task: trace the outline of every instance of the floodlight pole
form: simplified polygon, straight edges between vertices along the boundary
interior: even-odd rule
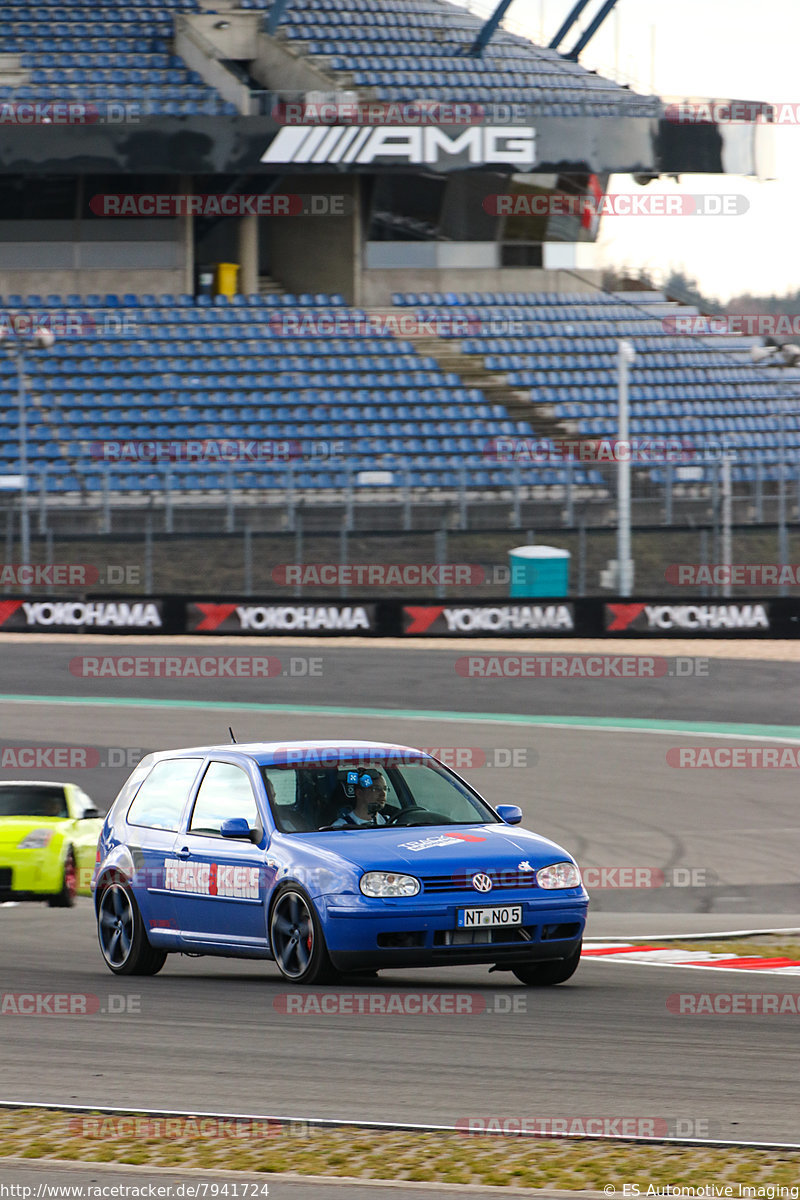
[[[630,444],[629,433],[629,368],[636,354],[633,344],[626,340],[621,340],[618,344],[617,366],[618,386],[618,444],[620,456],[618,460],[618,498],[617,563],[619,596],[629,597],[632,591],[631,526]]]
[[[17,346],[14,351],[17,373],[18,427],[18,440],[21,482],[20,489],[20,558],[22,564],[28,564],[30,560],[30,529],[28,503],[27,456],[27,427],[25,365],[24,353],[21,346]]]

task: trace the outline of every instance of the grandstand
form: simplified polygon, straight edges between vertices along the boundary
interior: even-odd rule
[[[534,440],[545,448],[564,438],[612,437],[616,428],[615,354],[621,337],[639,352],[631,384],[632,434],[727,439],[746,448],[733,479],[760,485],[779,476],[775,408],[789,383],[750,363],[748,339],[677,337],[664,324],[676,307],[659,294],[606,294],[553,227],[538,230],[539,244],[519,246],[500,216],[488,218],[481,199],[515,180],[513,162],[502,157],[415,165],[384,159],[333,169],[319,153],[300,166],[263,153],[281,133],[285,105],[300,97],[300,110],[325,95],[366,103],[470,104],[476,122],[491,120],[492,106],[525,108],[514,120],[536,122],[537,174],[522,173],[527,186],[585,192],[599,173],[638,169],[648,178],[667,168],[666,150],[707,166],[708,138],[703,130],[663,130],[663,103],[599,76],[558,53],[499,28],[480,55],[470,53],[484,26],[479,17],[443,0],[217,0],[156,0],[43,3],[32,22],[28,5],[11,0],[0,18],[0,113],[61,101],[97,108],[98,123],[76,128],[9,130],[0,183],[12,219],[0,220],[0,309],[8,326],[32,313],[39,324],[82,313],[82,336],[57,337],[53,349],[26,354],[29,487],[43,504],[180,500],[213,502],[234,492],[243,506],[316,496],[331,504],[346,486],[372,504],[377,490],[386,495],[519,492],[556,500],[570,492],[605,503],[613,496],[613,477],[589,465],[504,459],[491,453],[498,437]],[[338,188],[352,198],[351,213],[327,221],[253,218],[103,222],[89,204],[95,192],[258,193]],[[222,438],[289,442],[285,462],[113,461],[98,453],[99,442],[212,440]],[[365,326],[374,308],[438,319],[455,313],[469,319],[469,335],[291,334],[281,327],[287,313],[336,314],[356,330]],[[0,475],[21,469],[16,362],[0,351]],[[213,259],[240,263],[240,292],[210,297],[197,286],[198,268]],[[714,484],[716,465],[701,460],[675,469],[673,482],[697,489]],[[102,117],[113,104],[139,106],[135,121],[115,127]],[[346,446],[341,460],[315,453],[320,442]],[[21,131],[42,153],[21,152]],[[663,483],[665,468],[652,467],[650,480]]]

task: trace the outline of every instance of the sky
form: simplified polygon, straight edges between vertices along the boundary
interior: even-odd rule
[[[580,57],[581,64],[607,74],[618,68],[638,90],[666,97],[718,97],[792,103],[800,107],[800,0],[762,0],[757,4],[741,0],[621,0]],[[730,192],[747,196],[751,209],[742,216],[709,218],[607,217],[601,222],[596,266],[645,268],[664,278],[674,268],[697,280],[703,294],[725,301],[744,291],[779,297],[800,288],[800,237],[792,231],[797,220],[797,192],[800,187],[800,124],[771,131],[775,152],[774,180],[764,181],[733,176],[683,176],[677,186],[666,180],[649,184],[649,191]],[[512,27],[539,42],[543,33],[548,42],[572,7],[575,0],[515,0],[507,14]],[[609,192],[638,192],[630,177],[612,176]],[[591,0],[578,27],[583,28],[599,8],[599,0]],[[562,46],[567,50],[578,38],[573,29]]]

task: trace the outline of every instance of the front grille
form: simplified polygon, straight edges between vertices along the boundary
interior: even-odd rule
[[[528,943],[536,939],[537,927],[511,926],[464,929],[442,930],[434,932],[433,946],[480,946],[510,943]]]
[[[502,870],[476,870],[462,871],[441,875],[420,877],[425,892],[429,894],[443,894],[468,891],[481,895],[491,895],[496,892],[533,889],[537,887],[534,872],[520,872],[514,869]],[[472,884],[473,876],[480,873],[488,875],[492,880],[493,886],[490,893],[477,893]]]

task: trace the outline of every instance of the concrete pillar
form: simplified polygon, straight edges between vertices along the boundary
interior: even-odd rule
[[[185,294],[193,295],[195,290],[194,279],[195,262],[194,247],[194,216],[191,212],[179,217],[180,227],[180,235],[183,248],[184,278],[183,290]],[[179,184],[180,194],[187,196],[193,194],[193,181],[191,176],[181,176]]]
[[[259,266],[259,239],[258,218],[257,214],[249,214],[239,219],[237,234],[237,246],[238,260],[240,264],[239,281],[239,291],[243,294],[253,294],[258,292]]]

